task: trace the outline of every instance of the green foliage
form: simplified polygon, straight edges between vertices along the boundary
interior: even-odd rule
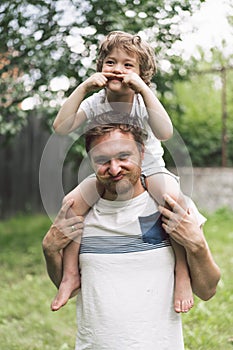
[[[95,67],[94,63],[98,41],[109,31],[118,29],[133,32],[150,29],[150,41],[154,43],[156,53],[171,61],[175,70],[177,57],[168,56],[167,51],[175,40],[179,40],[180,36],[178,26],[177,16],[182,16],[196,9],[200,4],[201,0],[197,0],[190,2],[186,0],[157,1],[145,0],[138,1],[124,0],[116,0],[109,2],[101,0],[67,0],[67,2],[50,0],[2,0],[0,7],[0,75],[1,92],[0,111],[0,134],[9,137],[19,131],[26,122],[27,114],[21,110],[21,102],[28,97],[34,97],[37,105],[44,108],[53,109],[53,119],[63,98],[71,92]],[[51,88],[51,80],[56,77],[65,77],[68,82],[68,88]],[[163,80],[162,75],[157,75],[156,83],[162,92],[169,88]]]
[[[14,350],[70,350],[74,349],[76,330],[76,320],[75,299],[70,300],[66,306],[56,313],[50,312],[50,303],[56,292],[47,275],[41,247],[41,242],[51,223],[47,216],[19,216],[9,220],[0,222],[0,244],[1,282],[0,297],[1,301],[0,316],[0,329],[1,349]],[[232,350],[232,331],[233,315],[231,311],[233,307],[232,260],[233,217],[232,212],[225,208],[218,210],[215,214],[209,215],[205,228],[206,237],[213,255],[221,270],[222,276],[216,296],[207,302],[203,302],[196,298],[194,308],[187,314],[183,315],[185,350]]]
[[[153,81],[158,92],[158,96],[170,114],[175,128],[186,144],[194,166],[221,166],[221,88],[216,89],[217,75],[202,74],[196,76],[191,74],[191,70],[204,71],[226,66],[231,60],[224,57],[221,51],[212,50],[212,62],[207,62],[203,51],[199,63],[193,59],[185,62],[171,50],[173,43],[180,39],[179,25],[182,18],[197,10],[203,0],[183,1],[169,0],[164,1],[140,0],[114,0],[110,2],[99,0],[67,0],[67,2],[50,0],[2,0],[0,7],[0,75],[1,92],[0,103],[0,135],[4,135],[0,144],[5,144],[26,125],[28,113],[20,107],[25,98],[34,98],[35,108],[44,115],[45,126],[51,130],[51,125],[64,98],[70,94],[78,84],[95,70],[95,60],[98,42],[111,30],[123,30],[144,35],[154,48],[159,66],[161,61],[168,61],[170,66],[169,73],[159,69]],[[233,129],[232,76],[233,72],[229,71],[227,76],[228,106],[227,136],[228,166],[233,165]],[[77,164],[77,153],[79,158],[83,155],[83,144],[81,140],[73,146],[67,158]],[[180,159],[185,155],[178,142],[173,148]],[[166,152],[165,159],[168,166],[173,165],[171,156]],[[61,78],[66,81],[66,87],[61,85],[61,79],[54,82],[54,78]]]
[[[174,90],[174,94],[167,99],[166,104],[172,118],[173,124],[175,128],[181,136],[188,150],[194,166],[221,166],[221,143],[222,123],[221,84],[219,72],[206,73],[211,69],[210,64],[206,67],[200,67],[200,74],[190,75],[189,81],[183,82],[176,82]],[[231,95],[229,93],[228,100],[228,118],[227,122],[228,138],[228,166],[233,165],[232,140],[232,115],[231,111],[232,107]],[[227,90],[228,88],[228,94],[231,90],[233,81],[229,73]],[[168,163],[171,161],[167,156]]]

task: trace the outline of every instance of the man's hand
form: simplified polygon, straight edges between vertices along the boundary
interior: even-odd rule
[[[176,202],[170,196],[166,195],[164,197],[166,204],[170,209],[160,206],[159,209],[162,215],[163,227],[168,234],[178,243],[184,247],[186,251],[186,256],[191,278],[193,292],[199,297],[204,300],[208,300],[215,294],[217,285],[220,278],[220,271],[213,258],[209,249],[207,242],[206,242],[202,228],[198,224],[194,211],[190,209],[184,210],[181,205]]]
[[[162,215],[162,225],[165,231],[178,243],[183,246],[187,249],[194,251],[200,247],[200,245],[205,245],[205,242],[202,230],[199,225],[196,217],[194,213],[191,209],[184,210],[182,206],[172,199],[169,195],[165,195],[164,197],[167,208],[163,206],[159,206],[159,210]]]
[[[81,237],[83,229],[83,217],[77,216],[71,218],[67,218],[67,211],[71,208],[73,204],[73,199],[65,203],[60,210],[54,222],[51,226],[49,230],[43,240],[42,244],[44,252],[49,255],[56,253],[63,249],[73,240],[77,240]]]

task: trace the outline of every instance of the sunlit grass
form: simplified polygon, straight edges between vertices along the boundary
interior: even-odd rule
[[[43,216],[22,216],[0,223],[0,255],[1,281],[0,298],[1,302],[0,311],[0,348],[6,350],[74,350],[76,328],[75,299],[71,300],[63,309],[56,313],[50,312],[50,303],[56,291],[47,276],[41,248],[41,241],[50,224],[49,218]],[[214,256],[221,269],[222,277],[216,296],[208,302],[203,302],[196,298],[194,308],[187,314],[183,316],[186,350],[233,350],[233,264],[233,213],[223,209],[208,217],[205,227],[205,233]]]
[[[41,248],[41,241],[50,224],[49,219],[43,216],[23,217],[23,216],[0,223],[0,245],[1,281],[0,298],[1,302],[0,311],[0,335],[1,343],[0,348],[6,350],[59,350],[74,349],[76,327],[75,312],[75,300],[70,301],[67,307],[57,313],[50,312],[50,303],[57,290],[52,285],[47,276]]]
[[[216,296],[210,300],[206,302],[201,301],[196,298],[194,307],[189,314],[183,316],[184,331],[186,343],[186,350],[233,350],[233,253],[233,213],[226,209],[221,209],[213,215],[208,217],[208,221],[205,225],[205,234],[214,257],[221,270],[221,280],[218,287]]]

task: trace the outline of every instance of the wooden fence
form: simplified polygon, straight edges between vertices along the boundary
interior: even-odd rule
[[[2,219],[19,213],[32,212],[32,213],[45,211],[41,196],[39,182],[39,173],[41,158],[45,147],[50,137],[49,132],[45,130],[42,125],[42,118],[35,115],[30,115],[28,118],[28,124],[12,141],[8,146],[0,148],[0,219]],[[67,165],[64,169],[63,176],[65,180],[65,185],[68,188],[73,186],[75,182],[75,177],[70,168]]]

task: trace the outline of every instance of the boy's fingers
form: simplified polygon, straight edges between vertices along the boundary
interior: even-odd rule
[[[117,74],[115,74],[108,72],[102,72],[102,74],[106,77],[112,77],[116,75]]]
[[[127,75],[123,74],[119,74],[109,73],[104,73],[103,71],[103,75],[107,78],[116,77],[124,79],[123,78]]]

